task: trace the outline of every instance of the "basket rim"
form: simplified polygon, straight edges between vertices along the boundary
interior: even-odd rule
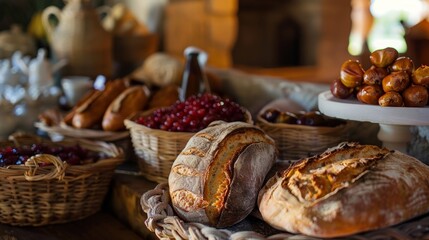
[[[108,156],[100,159],[95,162],[78,165],[70,165],[64,163],[66,178],[72,176],[79,177],[79,175],[94,174],[104,170],[114,168],[125,161],[123,150],[112,143],[82,139],[66,139],[62,141],[52,141],[35,136],[17,136],[15,140],[6,140],[0,141],[0,145],[5,146],[29,145],[38,141],[47,145],[60,146],[69,146],[78,144],[83,148],[91,151],[102,152]],[[4,167],[0,167],[0,178],[19,177],[24,177],[23,171],[24,173],[32,168],[23,164],[21,165],[9,165]],[[42,171],[48,171],[56,167],[51,165],[40,167]],[[57,157],[51,154],[45,154],[47,155]]]
[[[182,136],[186,137],[188,136],[192,136],[198,132],[185,132],[167,131],[159,129],[155,129],[147,127],[141,124],[135,122],[135,118],[142,116],[146,116],[150,114],[157,109],[148,109],[150,110],[142,111],[138,112],[128,118],[124,120],[124,123],[127,128],[128,129],[133,130],[133,129],[137,130],[137,129],[149,134],[174,134],[177,136]],[[251,114],[246,108],[242,107],[241,108],[244,112],[246,120],[246,122],[250,124],[254,124]]]
[[[263,118],[259,113],[257,116],[257,123],[266,125],[267,126],[274,128],[294,129],[311,130],[318,129],[322,129],[331,130],[340,129],[344,128],[349,125],[349,121],[345,120],[344,119],[344,123],[332,127],[328,126],[312,126],[295,124],[281,123],[272,123]]]
[[[34,125],[37,128],[50,134],[60,135],[64,137],[92,139],[92,140],[111,141],[120,140],[129,137],[129,131],[125,130],[126,131],[119,131],[117,132],[100,130],[90,129],[80,129],[70,126],[63,122],[57,125],[49,126],[42,122],[35,122]]]

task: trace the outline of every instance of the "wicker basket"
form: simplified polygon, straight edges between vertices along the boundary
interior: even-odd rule
[[[29,159],[25,165],[14,165],[0,168],[0,184],[2,191],[0,198],[0,222],[13,225],[24,226],[38,226],[50,224],[67,222],[85,218],[99,211],[101,207],[109,186],[115,168],[123,161],[122,150],[114,145],[103,142],[97,142],[84,140],[66,141],[55,143],[40,138],[15,136],[12,140],[0,142],[1,146],[16,146],[37,143],[44,143],[50,145],[60,145],[65,146],[78,144],[86,149],[107,154],[108,158],[100,160],[94,163],[82,165],[69,165],[63,162],[58,158],[48,154],[37,155]],[[48,162],[53,164],[43,167],[39,167],[40,162]]]
[[[141,116],[146,116],[152,113],[153,110],[149,110],[138,114],[129,119],[125,120],[125,125],[130,131],[131,139],[137,159],[142,175],[146,177],[149,180],[161,183],[166,182],[170,173],[171,166],[178,155],[186,145],[188,141],[195,133],[191,132],[172,132],[156,129],[152,129],[137,123],[134,120]],[[246,122],[253,123],[250,113],[245,109],[246,117]]]
[[[279,123],[269,123],[258,114],[256,124],[275,140],[279,153],[279,158],[283,160],[297,160],[301,158],[315,155],[323,152],[328,148],[335,146],[348,139],[348,132],[350,124],[349,122],[333,127],[318,127],[293,124]]]

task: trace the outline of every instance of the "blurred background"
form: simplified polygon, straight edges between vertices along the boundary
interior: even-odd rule
[[[410,55],[418,64],[427,62],[423,53],[429,32],[426,24],[428,13],[428,1],[422,0],[288,0],[234,0],[226,1],[204,0],[94,0],[90,2],[96,7],[111,6],[120,2],[128,7],[139,21],[146,26],[149,31],[159,35],[157,49],[182,58],[184,47],[194,45],[204,49],[210,54],[208,65],[221,68],[236,68],[253,73],[279,76],[294,80],[299,80],[328,82],[338,74],[339,67],[344,60],[350,58],[362,59],[365,65],[369,52],[389,46],[396,48],[400,53]],[[46,7],[54,5],[62,9],[68,1],[57,0],[33,1],[29,0],[0,0],[0,31],[10,30],[12,25],[17,24],[25,32],[34,37],[39,47],[50,47],[41,22],[41,13]]]

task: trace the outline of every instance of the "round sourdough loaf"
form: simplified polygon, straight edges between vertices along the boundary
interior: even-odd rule
[[[252,124],[241,122],[226,123],[222,121],[216,121],[193,136],[174,162],[168,180],[172,204],[178,215],[183,219],[190,222],[197,222],[220,228],[233,225],[246,217],[255,208],[258,193],[263,184],[266,175],[276,160],[277,151],[273,140],[260,129]]]
[[[356,143],[343,143],[338,146],[328,150],[321,155],[303,159],[270,179],[259,193],[258,203],[259,209],[264,220],[275,228],[294,233],[300,233],[317,237],[337,237],[385,227],[405,221],[429,211],[429,167],[413,157],[401,153],[370,145],[360,145]]]

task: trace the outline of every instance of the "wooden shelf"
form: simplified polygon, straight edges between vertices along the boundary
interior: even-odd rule
[[[85,219],[63,224],[57,224],[38,227],[17,227],[4,224],[0,224],[0,239],[17,240],[23,239],[28,240],[77,240],[75,239],[84,240],[92,240],[96,239],[111,240],[125,239],[130,240],[140,240],[143,238],[131,230],[124,224],[119,221],[109,213],[104,211],[101,211]]]

